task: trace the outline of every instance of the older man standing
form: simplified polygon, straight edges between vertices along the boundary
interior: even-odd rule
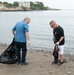
[[[18,21],[14,27],[13,26],[12,32],[15,37],[15,42],[17,50],[18,63],[19,65],[22,61],[22,65],[27,65],[29,63],[26,63],[26,59],[27,49],[26,44],[28,39],[28,46],[30,44],[29,31],[29,25],[28,25],[30,22],[30,18],[26,17],[23,21],[19,22]],[[21,50],[22,48],[22,60],[21,57],[21,51],[20,53]]]
[[[50,25],[53,29],[54,40],[54,44],[58,46],[59,50],[60,61],[59,65],[63,64],[63,62],[64,56],[63,58],[64,50],[64,45],[65,41],[64,32],[63,28],[57,24],[53,19],[49,24],[50,24]],[[59,63],[55,61],[54,61],[53,63]]]

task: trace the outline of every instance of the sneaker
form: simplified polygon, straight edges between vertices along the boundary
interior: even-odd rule
[[[53,65],[54,64],[58,64],[58,61],[53,61],[51,64]]]
[[[28,63],[24,62],[26,63],[21,63],[22,66],[30,64]]]
[[[59,66],[63,64],[65,62],[61,62],[57,65]]]
[[[21,62],[17,62],[18,65],[22,63]]]

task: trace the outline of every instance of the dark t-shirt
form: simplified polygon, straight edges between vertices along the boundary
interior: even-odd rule
[[[64,31],[62,27],[60,26],[59,26],[55,29],[53,29],[54,41],[54,43],[58,42],[60,39],[60,38],[64,36]],[[60,43],[59,45],[64,45],[65,41],[65,37]]]

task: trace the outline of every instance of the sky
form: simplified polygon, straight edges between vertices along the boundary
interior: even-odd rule
[[[35,2],[36,1],[43,2],[44,6],[47,6],[51,8],[64,9],[74,9],[74,0],[0,0],[0,1],[4,2],[5,1],[9,3],[13,3],[15,1],[21,2],[24,1],[28,1],[26,2],[31,1]]]

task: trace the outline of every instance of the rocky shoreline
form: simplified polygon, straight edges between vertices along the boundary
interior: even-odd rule
[[[32,10],[30,9],[24,10],[20,8],[16,9],[18,8],[14,9],[8,8],[10,9],[4,9],[0,10],[0,12],[12,12],[23,11],[46,11],[44,10]],[[46,10],[49,11],[60,11],[60,9],[48,9],[50,10]]]
[[[66,61],[63,65],[59,66],[57,65],[59,64],[54,65],[56,64],[52,65],[51,64],[53,60],[53,57],[51,51],[40,50],[36,49],[36,50],[32,48],[28,48],[27,55],[27,60],[26,60],[29,64],[30,65],[23,66],[19,65],[15,63],[16,64],[4,64],[0,63],[0,75],[74,75],[74,56],[73,55],[65,54],[64,57]],[[0,54],[9,46],[5,44],[4,44],[0,44]]]

